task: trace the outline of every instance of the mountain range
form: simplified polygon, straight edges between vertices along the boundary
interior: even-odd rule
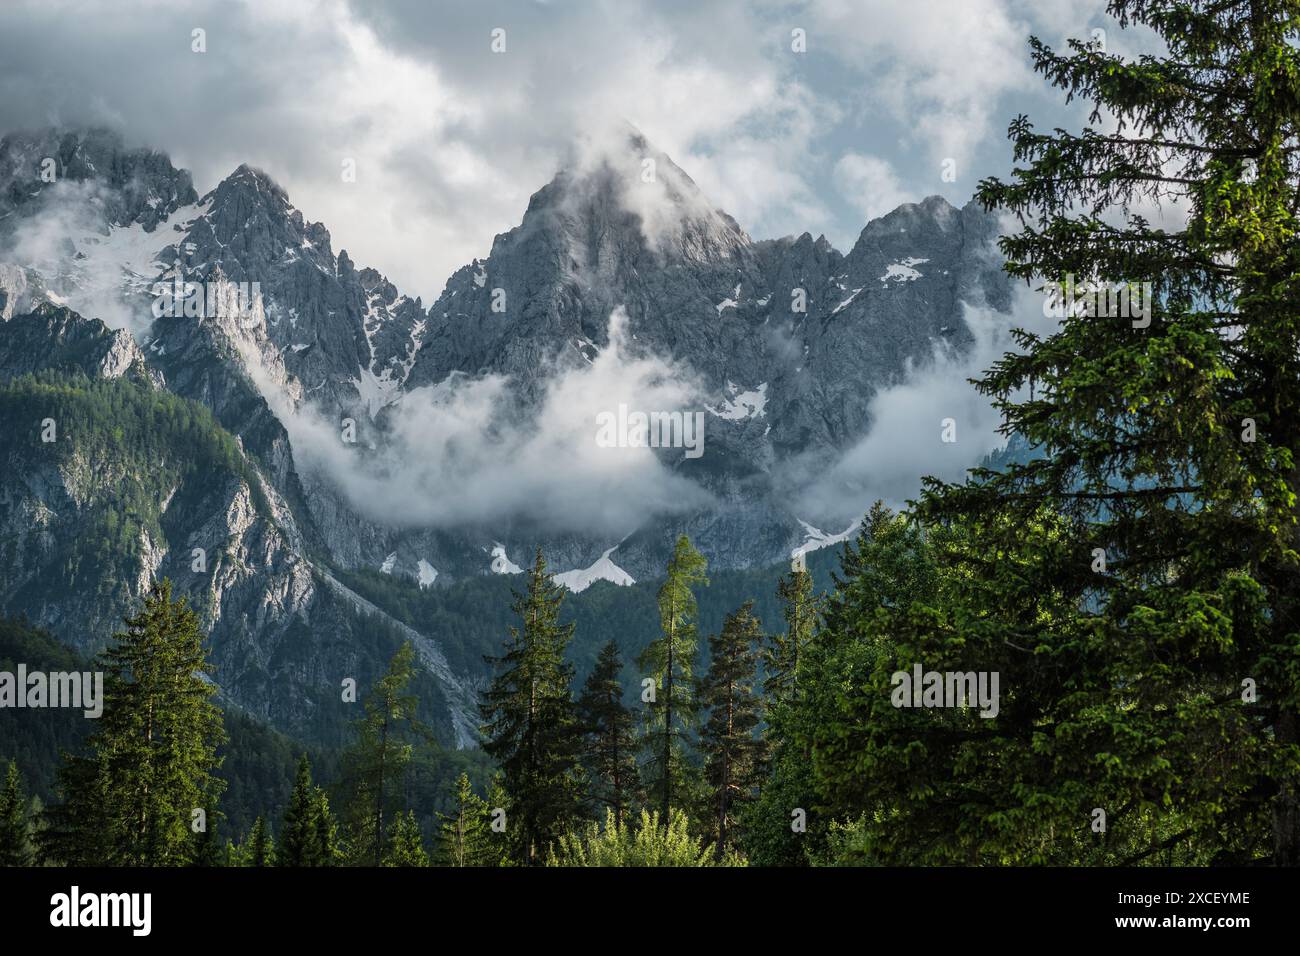
[[[431,305],[405,294],[376,269],[356,265],[268,174],[243,164],[204,196],[162,152],[128,146],[110,129],[50,129],[0,138],[0,413],[5,435],[0,472],[0,613],[24,616],[83,652],[100,647],[155,577],[168,575],[199,610],[211,634],[217,682],[228,700],[283,730],[320,740],[338,734],[328,704],[342,677],[373,677],[398,641],[414,640],[449,742],[475,742],[474,696],[484,672],[448,653],[454,637],[419,629],[364,583],[382,575],[417,593],[519,572],[539,546],[571,591],[628,585],[658,576],[678,534],[687,533],[718,571],[764,569],[843,539],[871,498],[853,490],[839,515],[807,513],[802,492],[873,426],[873,398],[940,352],[960,355],[974,344],[964,309],[1011,310],[1011,289],[994,246],[998,223],[972,203],[958,209],[936,195],[868,222],[848,254],[809,234],[757,241],[708,200],[685,172],[632,129],[609,150],[569,164],[533,195],[518,226],[497,236],[488,255],[457,270]],[[597,448],[593,417],[622,403],[638,409],[705,413],[705,454],[691,459],[678,448]],[[167,306],[167,290],[203,289],[201,314]]]

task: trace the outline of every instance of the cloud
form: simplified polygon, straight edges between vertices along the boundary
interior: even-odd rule
[[[343,444],[338,426],[304,405],[291,415],[280,409],[298,461],[307,469],[324,473],[369,518],[389,525],[442,527],[487,526],[528,518],[549,531],[625,535],[649,518],[707,506],[710,495],[669,467],[682,451],[670,449],[662,460],[653,449],[641,447],[602,447],[596,443],[598,414],[617,411],[619,403],[640,411],[703,411],[702,389],[690,369],[637,351],[627,331],[627,315],[619,308],[609,319],[609,345],[582,368],[553,371],[537,409],[526,412],[505,377],[455,375],[443,383],[408,393],[396,407],[385,439],[374,449]]]
[[[948,481],[958,481],[989,453],[1005,445],[1007,439],[997,433],[1002,418],[986,396],[978,394],[971,383],[1014,345],[1009,332],[1016,327],[1043,334],[1049,333],[1055,321],[1043,316],[1043,295],[1019,285],[1012,314],[966,304],[963,317],[975,340],[971,350],[961,354],[938,342],[929,363],[909,368],[901,383],[879,391],[870,402],[870,431],[844,452],[832,466],[804,490],[797,511],[840,525],[860,517],[878,497],[898,508],[920,491],[922,476],[929,475]],[[955,425],[955,442],[944,442],[944,426],[950,418]]]
[[[843,196],[868,219],[882,216],[913,198],[907,192],[889,163],[878,158],[854,153],[846,153],[835,165],[833,175],[837,187]]]
[[[1040,124],[1055,125],[1067,112],[1028,67],[1025,37],[1034,30],[1053,42],[1107,24],[1112,49],[1133,39],[1103,19],[1104,0],[810,0],[804,4],[760,0],[601,0],[576,4],[483,0],[473,3],[430,3],[425,0],[197,0],[184,4],[131,0],[96,6],[61,0],[13,0],[0,6],[0,129],[100,122],[120,128],[130,141],[162,149],[193,172],[201,194],[245,161],[269,172],[310,220],[322,221],[358,264],[377,267],[405,291],[432,301],[454,269],[487,254],[496,235],[516,225],[530,195],[552,178],[576,137],[626,119],[687,171],[710,199],[758,238],[811,231],[846,243],[861,230],[862,205],[841,192],[858,155],[890,163],[900,194],[966,200],[980,175],[1006,171],[1005,124],[1028,103]],[[943,183],[938,160],[951,156],[960,162],[957,182]],[[790,50],[790,29],[808,29],[807,54]],[[343,183],[340,169],[347,158],[356,161],[356,182]],[[191,52],[194,29],[206,29],[206,53]],[[491,52],[494,28],[505,29],[505,51]]]

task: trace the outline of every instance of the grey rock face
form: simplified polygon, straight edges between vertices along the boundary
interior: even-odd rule
[[[1011,291],[992,246],[997,224],[972,204],[958,210],[936,196],[869,222],[847,255],[811,235],[756,241],[706,199],[687,174],[635,133],[622,151],[564,170],[533,196],[519,225],[496,238],[489,256],[457,270],[428,310],[373,269],[358,266],[263,172],[243,165],[202,198],[161,153],[129,149],[107,131],[49,131],[0,139],[0,329],[0,379],[48,368],[143,380],[204,404],[238,441],[258,480],[225,473],[171,492],[153,531],[132,551],[131,592],[108,604],[80,591],[55,600],[48,582],[94,488],[127,479],[82,462],[8,472],[0,492],[0,531],[26,528],[9,560],[0,606],[21,609],[64,634],[79,628],[103,638],[153,575],[170,574],[202,607],[213,632],[223,693],[285,727],[310,724],[318,690],[336,686],[339,668],[362,668],[364,652],[349,644],[357,615],[383,614],[339,583],[335,569],[382,568],[431,586],[524,564],[539,545],[557,570],[586,568],[617,543],[612,560],[638,580],[659,576],[676,534],[688,533],[716,567],[755,567],[786,559],[809,533],[788,503],[800,479],[823,469],[871,427],[871,399],[940,347],[963,351],[973,342],[962,312],[969,305],[1008,310]],[[542,531],[526,514],[489,528],[422,528],[365,517],[327,475],[302,471],[284,422],[308,406],[328,421],[355,419],[361,447],[383,449],[394,406],[455,376],[504,375],[525,422],[556,372],[583,368],[609,346],[609,318],[620,307],[636,348],[690,369],[706,393],[707,454],[696,461],[665,453],[660,461],[709,490],[713,506],[643,524],[620,543],[577,531]],[[68,196],[39,179],[45,156],[54,157],[59,178],[98,198],[90,213],[96,242],[110,245],[123,229],[155,238],[148,258],[108,285],[137,335],[49,304],[88,287],[82,243],[48,269],[5,258],[6,238]],[[155,284],[200,283],[233,307],[195,315],[158,313]],[[459,740],[468,739],[468,691],[424,635],[420,657],[439,678]],[[191,573],[186,555],[202,541],[218,542],[210,574]]]
[[[4,326],[4,334],[0,336],[0,380],[47,370],[81,373],[93,378],[129,377],[159,387],[163,384],[162,376],[152,368],[130,334],[123,330],[110,330],[98,319],[85,319],[71,311],[46,302],[38,305],[31,313],[14,317]]]

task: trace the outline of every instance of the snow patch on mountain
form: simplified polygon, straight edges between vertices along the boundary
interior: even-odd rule
[[[917,258],[909,257],[887,266],[885,274],[879,278],[883,285],[892,280],[900,283],[914,281],[922,277],[921,273],[913,267],[931,261],[927,258]]]
[[[708,409],[711,413],[720,418],[734,421],[749,418],[756,418],[764,416],[767,403],[767,382],[762,383],[755,388],[742,391],[733,383],[729,381],[726,386],[731,397],[725,398],[718,410]]]
[[[610,555],[617,549],[617,545],[604,552],[598,560],[586,569],[576,569],[554,575],[553,579],[575,594],[584,590],[597,580],[607,580],[619,586],[627,586],[635,583],[634,578],[611,560]]]
[[[496,542],[491,552],[492,560],[490,564],[491,572],[499,574],[518,574],[523,572],[522,568],[509,560],[504,545]]]
[[[427,588],[435,582],[439,572],[425,559],[420,559],[418,563],[418,582],[421,589]]]
[[[793,549],[790,554],[792,558],[849,540],[858,529],[860,521],[856,520],[842,532],[835,534],[825,532],[800,519],[797,519],[805,532],[805,539],[803,543]]]

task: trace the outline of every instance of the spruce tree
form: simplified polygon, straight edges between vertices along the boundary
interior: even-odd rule
[[[649,644],[637,661],[643,673],[654,681],[655,697],[646,714],[642,743],[648,754],[648,790],[660,809],[657,819],[661,827],[668,827],[674,805],[689,806],[691,794],[684,793],[691,770],[686,759],[686,739],[696,725],[696,710],[693,691],[693,671],[697,654],[696,642],[698,609],[693,587],[707,584],[707,562],[683,534],[677,541],[667,569],[667,576],[657,595],[662,636]]]
[[[491,832],[491,807],[473,792],[468,775],[463,772],[457,780],[453,798],[452,812],[440,815],[440,828],[438,848],[439,865],[454,867],[483,867],[500,865],[502,860],[501,848],[504,842],[501,836]]]
[[[828,799],[874,810],[863,822],[862,843],[885,862],[1245,862],[1300,865],[1300,504],[1300,249],[1296,198],[1300,191],[1300,14],[1293,0],[1222,2],[1111,0],[1111,16],[1155,31],[1165,49],[1135,60],[1078,40],[1061,54],[1032,39],[1035,68],[1068,97],[1092,101],[1091,127],[1040,132],[1021,116],[1010,127],[1017,165],[1010,181],[986,180],[979,199],[1018,218],[1020,227],[1001,242],[1011,274],[1053,292],[1098,283],[1128,295],[1090,296],[1067,310],[1050,335],[1018,334],[1018,351],[997,362],[978,385],[1001,409],[1007,434],[1018,434],[1044,455],[997,471],[982,468],[961,485],[929,482],[917,511],[934,540],[942,584],[931,599],[876,611],[851,623],[875,652],[837,703],[828,692],[821,744],[840,748],[835,764],[814,768]],[[891,708],[889,671],[923,661],[928,670],[999,673],[1002,705],[996,718]],[[1154,226],[1140,213],[1144,204],[1186,209],[1186,221]]]
[[[348,843],[352,861],[356,865],[382,865],[384,850],[388,842],[388,824],[402,794],[406,770],[413,752],[412,738],[428,733],[416,719],[417,699],[406,690],[414,672],[414,646],[408,641],[395,653],[386,672],[363,698],[364,715],[356,722],[357,739],[344,755],[344,776],[349,792],[347,807]]]
[[[59,775],[65,802],[47,811],[48,828],[40,836],[49,857],[69,864],[159,866],[190,863],[195,847],[190,826],[193,809],[213,806],[225,783],[214,775],[220,763],[216,750],[225,737],[220,710],[210,701],[217,689],[203,676],[208,667],[198,618],[184,599],[172,600],[170,581],[154,583],[139,614],[125,620],[126,627],[99,659],[98,666],[104,673],[104,711],[86,742],[84,755],[70,757]]]
[[[281,825],[281,836],[276,865],[283,867],[308,867],[324,865],[321,855],[321,844],[316,815],[318,806],[318,794],[312,783],[309,757],[304,752],[299,763],[295,782]]]
[[[313,853],[316,866],[337,866],[342,862],[344,854],[339,844],[338,825],[329,803],[328,797],[323,789],[317,788],[312,799],[312,815],[315,843]]]
[[[204,808],[203,828],[192,833],[193,846],[190,858],[190,865],[197,867],[222,867],[228,865],[228,855],[219,837],[219,827],[221,816],[216,804]]]
[[[29,800],[22,785],[21,777],[16,761],[10,761],[6,774],[4,788],[0,793],[0,866],[17,867],[33,865],[34,859],[31,837],[31,821],[29,815]]]
[[[720,633],[710,637],[710,667],[700,683],[699,705],[709,710],[700,737],[700,747],[705,759],[704,774],[711,791],[708,820],[715,842],[715,852],[718,860],[739,841],[739,810],[753,798],[762,766],[763,741],[755,735],[761,719],[761,703],[755,692],[756,673],[763,637],[759,620],[752,614],[753,602],[749,601],[734,613],[727,615]]]
[[[784,632],[778,631],[769,636],[771,646],[765,655],[765,694],[772,700],[789,700],[797,691],[801,659],[812,639],[817,619],[818,604],[813,594],[812,576],[800,562],[778,582],[778,595],[782,601],[786,628]]]
[[[514,860],[527,865],[542,865],[547,844],[565,831],[581,810],[576,776],[579,736],[571,693],[572,667],[563,657],[575,628],[558,623],[564,589],[549,576],[540,549],[529,572],[527,593],[516,593],[512,609],[519,617],[522,625],[512,628],[504,655],[484,658],[498,670],[481,703],[485,737],[484,750],[498,762],[510,805],[510,829]]]
[[[262,816],[257,816],[247,842],[244,865],[252,867],[270,867],[275,865],[276,851],[274,838],[269,825]]]
[[[430,858],[424,848],[420,828],[411,810],[404,813],[399,813],[394,821],[391,834],[385,853],[383,865],[389,867],[428,867]]]
[[[611,639],[603,648],[577,702],[578,719],[584,735],[583,762],[588,775],[590,799],[594,810],[601,814],[607,808],[612,811],[615,826],[622,826],[629,803],[640,790],[635,754],[636,746],[632,715],[623,702],[623,689],[620,679],[622,664],[617,643]]]

